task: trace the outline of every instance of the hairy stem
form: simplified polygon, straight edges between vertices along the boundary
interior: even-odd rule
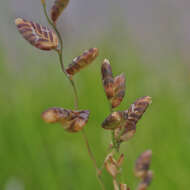
[[[67,79],[69,80],[73,90],[75,103],[75,109],[78,110],[78,95],[76,86],[73,79],[67,73],[64,66],[63,59],[63,41],[59,31],[58,30],[56,26],[51,20],[48,15],[46,7],[45,1],[42,1],[42,2],[44,13],[48,22],[52,27],[56,33],[58,37],[60,44],[60,49],[56,49],[54,50],[58,53],[60,65],[61,65],[61,68]],[[104,184],[100,175],[101,174],[101,170],[98,168],[96,160],[92,152],[89,144],[88,139],[85,133],[84,128],[82,131],[82,135],[86,145],[88,152],[89,156],[93,162],[94,166],[96,170],[96,172],[97,178],[102,188],[102,190],[105,190],[105,188]]]

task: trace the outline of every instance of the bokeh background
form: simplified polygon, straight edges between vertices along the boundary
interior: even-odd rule
[[[151,167],[154,171],[154,180],[149,189],[159,190],[163,189],[180,190],[189,188],[190,184],[190,95],[190,11],[190,2],[186,0],[103,0],[82,0],[72,1],[60,19],[58,25],[64,40],[64,64],[69,64],[74,57],[81,54],[83,50],[93,47],[99,47],[100,54],[96,61],[90,66],[82,71],[74,78],[76,82],[79,93],[81,109],[90,109],[91,117],[85,128],[92,148],[99,165],[101,165],[106,154],[106,150],[110,141],[110,134],[99,126],[109,112],[109,106],[104,93],[101,81],[100,70],[101,62],[105,57],[110,59],[115,76],[123,71],[127,78],[127,87],[125,100],[117,110],[124,110],[139,97],[146,95],[152,96],[153,103],[138,124],[137,132],[134,138],[121,147],[126,156],[126,159],[123,170],[122,180],[128,184],[134,190],[139,181],[133,175],[134,161],[140,153],[147,149],[153,149],[153,158]],[[68,82],[61,72],[55,52],[44,52],[36,49],[27,43],[18,32],[14,24],[14,18],[21,17],[47,25],[41,6],[40,0],[8,0],[0,2],[0,140],[0,190],[74,190],[78,189],[85,190],[89,189],[94,190],[100,189],[92,163],[88,156],[81,134],[68,134],[58,125],[49,125],[44,123],[40,116],[42,111],[53,106],[59,106],[73,109],[73,94]],[[103,177],[108,189],[113,189],[110,176],[104,172]],[[54,0],[48,0],[48,9],[52,6]]]

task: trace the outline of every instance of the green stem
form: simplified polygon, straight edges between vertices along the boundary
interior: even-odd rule
[[[96,175],[99,182],[102,188],[102,190],[105,190],[105,187],[103,181],[101,177],[101,170],[98,168],[97,163],[91,150],[87,137],[85,132],[83,128],[82,132],[83,138],[85,142],[88,152],[88,153],[90,157],[93,162],[94,166],[96,170]]]
[[[45,3],[42,3],[43,7],[44,13],[48,22],[52,27],[56,33],[58,37],[60,44],[60,49],[56,49],[54,50],[58,53],[59,59],[59,63],[60,61],[61,68],[66,77],[70,82],[73,90],[75,103],[75,109],[77,110],[79,109],[78,104],[78,95],[77,91],[76,86],[72,78],[68,74],[65,69],[63,61],[63,41],[61,36],[56,26],[51,20],[48,15]],[[96,170],[96,172],[97,178],[102,188],[102,190],[105,190],[105,187],[102,179],[100,175],[101,174],[101,170],[98,168],[96,160],[91,150],[88,139],[85,133],[84,128],[82,131],[82,135],[86,145],[88,152],[89,156],[93,162],[94,166]]]
[[[118,153],[119,151],[119,145],[116,138],[115,137],[115,130],[112,130],[112,139],[113,147]],[[114,112],[113,111],[112,105],[110,103],[110,113]]]

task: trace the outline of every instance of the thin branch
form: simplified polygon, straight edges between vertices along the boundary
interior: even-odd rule
[[[75,105],[75,109],[78,110],[78,95],[77,91],[76,86],[73,79],[68,75],[65,69],[63,61],[63,41],[61,36],[56,26],[51,20],[48,15],[45,2],[43,0],[42,2],[44,13],[48,22],[53,28],[57,35],[59,39],[60,45],[60,49],[58,49],[54,50],[58,53],[60,65],[61,65],[61,68],[64,73],[66,77],[70,82],[73,89],[74,95]],[[98,167],[97,164],[96,159],[95,159],[90,147],[87,136],[86,135],[84,129],[82,131],[82,135],[86,145],[88,152],[89,156],[93,162],[94,166],[96,170],[96,175],[99,182],[102,188],[102,190],[105,190],[105,188],[104,184],[100,175],[101,171]]]

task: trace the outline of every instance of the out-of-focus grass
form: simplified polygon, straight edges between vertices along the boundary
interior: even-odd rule
[[[34,64],[30,58],[26,64],[15,72],[7,67],[9,63],[3,59],[3,55],[1,52],[0,67],[0,170],[0,189],[10,190],[10,184],[13,179],[18,183],[24,184],[25,189],[30,190],[36,189],[43,190],[61,190],[92,189],[96,190],[100,188],[95,177],[95,171],[89,158],[83,141],[80,133],[76,134],[70,134],[66,132],[58,125],[49,125],[44,123],[40,116],[42,111],[52,106],[59,106],[67,108],[73,108],[73,98],[72,91],[68,82],[60,71],[59,65],[54,63],[58,59],[54,57],[45,63],[42,64],[39,57],[39,63]],[[136,136],[129,142],[122,146],[122,150],[126,156],[126,161],[124,166],[122,179],[134,189],[138,182],[133,175],[133,170],[134,162],[138,155],[146,149],[153,149],[153,155],[152,168],[155,174],[153,182],[150,188],[155,190],[166,189],[187,189],[190,184],[189,178],[190,174],[190,153],[189,149],[190,145],[190,122],[189,111],[190,103],[189,99],[190,95],[188,68],[177,61],[170,60],[164,64],[157,65],[153,64],[142,64],[138,56],[133,53],[121,56],[113,55],[109,49],[102,46],[100,57],[89,67],[82,71],[75,78],[79,92],[80,104],[80,109],[89,109],[91,112],[90,120],[85,128],[92,148],[99,165],[101,165],[106,153],[106,149],[110,140],[109,131],[105,131],[99,126],[109,112],[108,104],[102,86],[100,74],[100,63],[103,59],[105,55],[111,54],[112,66],[115,74],[124,73],[127,78],[127,84],[126,97],[122,105],[117,109],[126,109],[137,98],[146,95],[152,96],[153,103],[138,124]],[[104,172],[103,177],[106,182],[107,189],[112,189],[112,185],[111,178]]]

